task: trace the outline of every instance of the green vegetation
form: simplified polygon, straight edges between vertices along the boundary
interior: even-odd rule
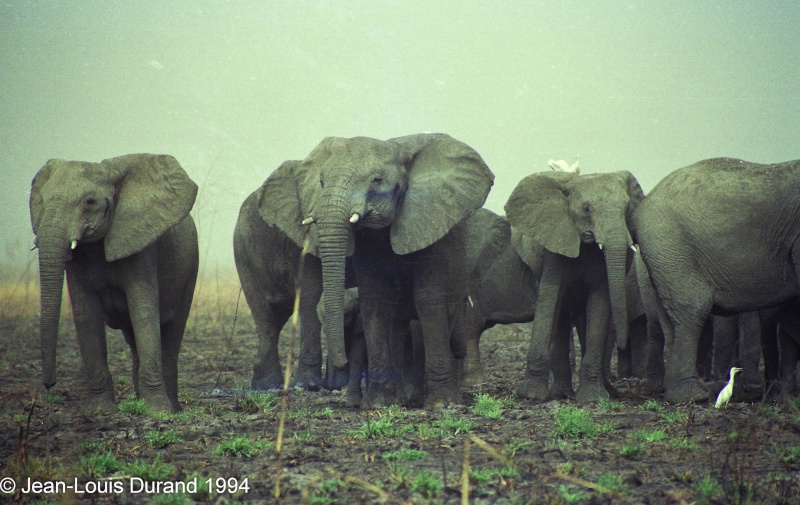
[[[194,503],[192,499],[184,493],[172,493],[170,494],[159,494],[153,497],[152,503],[155,505],[190,505]]]
[[[567,486],[562,484],[559,488],[559,493],[560,497],[568,503],[577,503],[583,501],[587,499],[587,495],[584,491],[579,491],[574,493],[570,492]]]
[[[615,401],[610,398],[601,398],[598,402],[598,407],[605,410],[609,410],[619,412],[625,407],[624,403],[617,401]]]
[[[685,424],[687,420],[687,416],[683,413],[679,411],[672,412],[665,412],[661,417],[661,421],[670,424],[679,424],[677,425]]]
[[[698,503],[703,504],[711,503],[714,499],[722,494],[722,489],[718,481],[708,473],[703,479],[697,482],[694,486],[695,492],[699,495],[699,499]]]
[[[672,439],[671,446],[676,449],[681,449],[691,451],[695,451],[699,449],[699,447],[697,443],[686,438],[680,438],[676,439]]]
[[[483,417],[493,419],[497,419],[501,418],[503,411],[503,400],[497,399],[486,393],[480,393],[475,395],[474,400],[475,400],[471,410],[473,414]]]
[[[772,451],[779,456],[789,469],[794,468],[800,465],[800,444],[785,445],[773,444]]]
[[[315,441],[317,437],[309,430],[300,430],[302,431],[294,432],[292,439],[301,442],[311,442]]]
[[[416,477],[411,484],[411,489],[426,498],[434,498],[442,492],[444,486],[440,479],[434,477],[425,471],[421,471]]]
[[[45,402],[53,404],[62,404],[64,400],[63,396],[59,393],[53,390],[48,391],[45,397]]]
[[[133,397],[129,397],[121,402],[118,407],[120,414],[131,416],[136,415],[142,415],[147,412],[147,408],[144,400]]]
[[[668,437],[665,431],[661,429],[652,431],[642,430],[637,430],[633,432],[632,437],[634,440],[638,440],[644,442],[653,443],[662,441],[667,439]]]
[[[567,406],[560,409],[556,414],[554,434],[557,437],[576,440],[587,438],[594,438],[603,430],[592,419],[588,412],[580,408],[572,407]]]
[[[161,449],[175,443],[179,443],[183,441],[173,430],[165,430],[163,431],[150,431],[145,435],[145,439],[154,449]]]
[[[388,461],[394,460],[413,461],[419,460],[428,456],[428,452],[422,450],[407,449],[409,450],[394,451],[387,453],[383,454],[382,458]]]
[[[640,443],[633,443],[631,444],[627,444],[621,448],[619,454],[624,457],[631,459],[639,459],[643,455],[644,451],[644,446]]]
[[[599,477],[597,484],[600,486],[613,492],[619,492],[623,490],[623,482],[622,477],[620,474],[612,472],[607,472]]]
[[[175,467],[170,464],[161,462],[161,455],[159,454],[154,461],[149,463],[141,460],[128,463],[124,466],[125,472],[134,477],[138,477],[146,481],[154,482],[167,480],[175,471]]]
[[[234,406],[236,410],[244,413],[253,414],[261,412],[267,413],[268,412],[276,411],[280,403],[280,398],[276,393],[253,390],[247,390],[239,389],[234,392]]]
[[[413,426],[407,425],[400,425],[398,417],[388,417],[382,417],[374,421],[370,419],[358,429],[351,432],[352,436],[358,440],[398,437],[414,430]]]
[[[248,458],[252,457],[271,447],[274,443],[264,440],[255,442],[248,437],[244,436],[233,437],[223,441],[215,447],[214,454],[220,456],[228,456]]]
[[[115,472],[123,468],[123,465],[110,450],[104,450],[100,451],[93,450],[79,457],[79,463],[82,474],[91,477],[96,477]]]
[[[639,409],[645,411],[662,411],[664,407],[661,404],[654,400],[650,399],[651,400],[646,400],[643,404],[639,406]]]
[[[321,481],[317,486],[315,491],[308,502],[313,505],[326,505],[335,503],[337,494],[347,489],[347,484],[343,481],[337,478],[332,478]]]

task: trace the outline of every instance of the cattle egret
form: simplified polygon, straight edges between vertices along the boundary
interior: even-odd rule
[[[724,388],[720,392],[718,396],[714,407],[718,409],[727,405],[732,395],[733,390],[734,386],[734,378],[736,373],[737,373],[743,370],[737,367],[732,367],[730,371],[730,378],[728,382]]]

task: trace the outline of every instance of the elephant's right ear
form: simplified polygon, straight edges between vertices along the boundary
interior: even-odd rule
[[[531,175],[522,180],[515,188],[505,206],[506,214],[511,225],[523,234],[531,237],[551,252],[574,258],[578,257],[580,248],[580,236],[568,212],[568,194],[566,186],[572,179],[579,176],[571,173],[545,172]]]
[[[32,228],[35,235],[39,235],[37,231],[41,220],[43,208],[43,198],[41,192],[42,189],[49,179],[56,166],[65,162],[65,160],[55,159],[49,159],[46,163],[39,171],[34,178],[32,182],[29,203]]]
[[[267,179],[258,191],[258,212],[267,224],[277,227],[299,246],[303,247],[305,239],[308,233],[308,227],[301,224],[305,218],[301,208],[298,182],[295,177],[295,170],[302,162],[298,160],[289,160],[281,164]]]

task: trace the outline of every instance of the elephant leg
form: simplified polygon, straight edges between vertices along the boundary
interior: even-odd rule
[[[800,343],[795,340],[785,329],[781,327],[778,332],[780,351],[780,374],[782,399],[789,402],[797,392],[797,364],[800,359]]]
[[[361,333],[353,335],[348,353],[349,374],[347,386],[346,406],[350,408],[357,408],[361,405],[362,397],[361,383],[367,364],[366,346],[364,334]]]
[[[563,399],[574,396],[572,380],[572,366],[570,360],[570,344],[574,341],[572,333],[572,321],[569,310],[561,310],[559,316],[558,323],[556,328],[554,337],[551,343],[551,370],[553,377],[553,383],[549,390],[548,394],[548,398]]]
[[[87,404],[90,410],[97,408],[104,410],[114,408],[115,398],[113,383],[107,360],[107,346],[105,330],[105,320],[100,299],[86,290],[80,281],[76,281],[68,268],[67,273],[69,294],[73,307],[73,317],[83,365],[83,370],[88,390],[89,396]]]
[[[611,396],[617,398],[619,394],[615,387],[612,385],[611,378],[612,380],[611,364],[614,350],[616,346],[616,331],[614,328],[613,324],[609,324],[606,338],[605,349],[603,357],[603,381],[605,389]],[[630,347],[630,338],[629,343],[628,347]]]
[[[617,377],[621,379],[628,378],[634,376],[633,372],[632,349],[632,336],[629,329],[629,337],[628,346],[624,349],[617,349]]]
[[[609,394],[604,384],[604,361],[610,321],[610,305],[606,286],[597,286],[588,293],[586,310],[587,320],[586,350],[581,361],[580,374],[580,381],[576,395],[576,400],[580,403],[593,403],[603,398],[608,398]]]
[[[132,327],[126,326],[121,329],[125,340],[131,351],[132,373],[132,377],[135,395],[139,397],[139,358]]]
[[[709,392],[699,384],[697,373],[697,352],[703,327],[707,321],[711,306],[711,297],[707,294],[697,293],[690,296],[684,294],[681,298],[692,302],[675,307],[666,307],[674,329],[674,338],[670,345],[668,340],[668,350],[665,379],[666,385],[665,400],[680,403],[701,401],[709,399]]]
[[[320,335],[322,329],[317,312],[317,305],[322,294],[322,285],[319,280],[323,276],[316,262],[317,272],[309,271],[312,266],[311,262],[306,262],[306,268],[303,272],[303,281],[300,293],[300,351],[297,357],[297,370],[293,375],[292,386],[298,386],[316,392],[322,385],[322,347]],[[342,378],[338,381],[341,387],[346,379],[346,373],[339,372]],[[334,373],[335,368],[326,372],[330,375]]]
[[[457,309],[440,297],[415,296],[417,309],[421,326],[425,357],[425,379],[427,395],[425,406],[426,410],[435,410],[446,406],[458,400],[456,377],[450,343],[450,337],[452,333],[449,316]]]
[[[652,394],[665,392],[665,360],[664,353],[666,342],[674,342],[674,329],[667,313],[658,297],[653,293],[653,303],[658,311],[654,314],[648,314],[647,328],[646,365],[647,371],[646,375],[645,392]]]
[[[760,337],[761,349],[764,359],[764,399],[773,399],[781,396],[780,373],[780,354],[778,344],[778,335],[777,310],[771,309],[759,311],[760,327]]]
[[[630,350],[630,354],[631,372],[633,377],[641,378],[645,378],[647,374],[646,360],[647,350],[647,340],[648,322],[646,316],[642,316],[637,318],[631,323],[629,331],[628,349]]]
[[[279,352],[278,347],[280,332],[292,313],[292,306],[288,303],[271,303],[260,297],[252,301],[248,296],[248,301],[255,324],[258,337],[258,343],[256,359],[253,366],[253,375],[251,381],[251,388],[259,390],[282,388],[284,380],[279,359]]]
[[[565,288],[562,278],[563,262],[558,256],[549,254],[545,256],[540,285],[540,289],[535,312],[536,316],[533,321],[530,345],[528,349],[526,371],[523,379],[517,389],[517,394],[521,397],[536,401],[546,401],[548,394],[548,379],[551,368],[550,358],[552,337],[561,309]]]
[[[466,355],[461,364],[460,385],[463,388],[472,387],[484,383],[486,378],[480,357],[480,339],[483,328],[481,323],[478,319],[478,314],[476,308],[466,304],[463,310],[467,312],[463,318],[462,331],[457,326],[454,338],[463,340],[466,347]]]
[[[723,317],[719,316],[711,316],[713,331],[713,353],[703,345],[706,336],[701,337],[701,343],[698,349],[698,373],[701,377],[712,378],[718,381],[727,379],[731,367],[733,367],[739,338],[738,323],[738,316]],[[713,373],[708,374],[704,367],[713,354]]]
[[[760,338],[760,324],[757,312],[742,313],[739,318],[738,366],[742,369],[740,383],[749,390],[759,390],[763,387],[762,378],[760,372],[761,351]]]
[[[402,369],[403,373],[404,394],[407,399],[406,404],[411,407],[419,407],[423,406],[425,399],[425,351],[421,323],[417,320],[411,320],[408,325],[408,334],[403,354],[404,360]]]
[[[161,337],[162,367],[164,376],[164,380],[167,396],[171,403],[173,412],[180,412],[182,409],[178,399],[178,360],[183,336],[185,329],[185,321],[175,320],[161,326]]]

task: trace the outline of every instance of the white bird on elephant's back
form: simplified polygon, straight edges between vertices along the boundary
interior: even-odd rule
[[[564,160],[554,160],[552,159],[548,160],[548,165],[553,171],[580,174],[580,168],[579,164],[580,160],[580,156],[576,154],[576,161],[571,165]]]
[[[736,373],[742,371],[742,368],[736,367],[732,367],[730,370],[730,377],[728,382],[724,388],[720,392],[718,396],[714,407],[718,409],[727,405],[732,395],[733,390],[734,386],[734,378]]]

